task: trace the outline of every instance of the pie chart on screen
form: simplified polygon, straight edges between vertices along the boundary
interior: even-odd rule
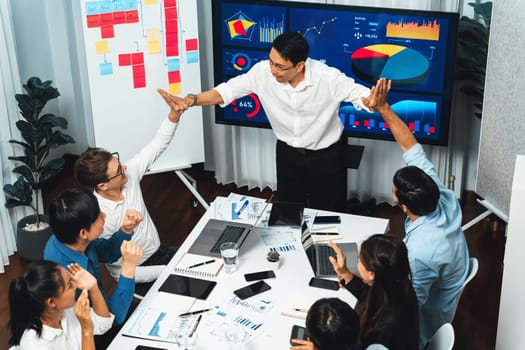
[[[351,56],[352,71],[356,76],[365,81],[373,84],[381,77],[391,80],[393,85],[401,86],[414,85],[420,83],[427,77],[429,69],[429,60],[419,52],[401,45],[385,44],[379,44],[362,47],[353,52]]]

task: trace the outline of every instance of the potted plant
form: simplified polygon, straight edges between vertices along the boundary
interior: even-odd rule
[[[474,114],[481,119],[481,114],[483,102],[488,46],[492,8],[492,1],[481,3],[468,3],[473,7],[475,15],[474,19],[464,16],[460,19],[458,31],[458,42],[455,79],[464,82],[459,90],[472,99],[474,107],[476,111]]]
[[[275,270],[279,268],[280,260],[280,255],[277,251],[273,250],[269,250],[266,257],[269,267],[274,270]]]
[[[46,182],[62,170],[65,162],[62,156],[48,161],[51,150],[63,145],[75,142],[73,138],[61,132],[55,128],[67,129],[67,119],[49,113],[41,114],[48,101],[56,98],[60,95],[57,89],[51,86],[52,82],[48,81],[42,82],[38,77],[31,77],[23,87],[27,93],[15,95],[22,118],[16,122],[16,126],[20,132],[22,140],[9,140],[9,143],[21,146],[24,154],[20,156],[10,156],[9,159],[19,163],[12,171],[19,175],[14,184],[6,184],[3,188],[6,195],[6,207],[28,206],[33,209],[34,214],[23,218],[17,223],[17,248],[20,255],[26,259],[31,260],[42,259],[44,246],[51,234],[47,217],[41,213],[39,197],[43,186]]]

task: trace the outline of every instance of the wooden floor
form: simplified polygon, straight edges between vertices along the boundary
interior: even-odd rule
[[[454,349],[471,349],[482,350],[495,349],[495,342],[502,274],[502,265],[505,240],[504,236],[505,224],[490,216],[465,232],[471,255],[478,258],[480,266],[477,276],[466,288],[460,302],[453,325],[456,333],[456,341]],[[193,207],[194,198],[173,172],[145,176],[142,182],[144,197],[150,213],[157,226],[162,242],[168,245],[180,245],[205,211],[201,206]],[[268,198],[273,194],[270,189],[249,191],[245,188],[238,188],[233,185],[217,185],[212,173],[202,170],[202,166],[195,166],[187,172],[197,181],[199,193],[210,203],[216,196],[235,192]],[[7,292],[11,279],[21,274],[26,270],[28,263],[15,254],[10,259],[10,265],[6,267],[6,273],[0,275],[0,350],[7,349],[9,316],[7,298]],[[386,218],[390,219],[390,234],[404,236],[403,222],[404,217],[398,208],[385,203],[364,207],[355,206],[348,207],[355,213]],[[46,208],[51,198],[59,192],[67,188],[76,186],[72,176],[71,166],[69,164],[64,171],[48,185],[44,194],[44,203]],[[465,223],[479,214],[484,210],[477,204],[475,194],[468,192],[462,197],[463,218]]]

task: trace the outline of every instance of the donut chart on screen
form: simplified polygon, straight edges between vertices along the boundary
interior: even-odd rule
[[[387,44],[378,44],[359,48],[351,56],[352,71],[356,76],[365,81],[373,84],[381,77],[391,80],[394,85],[414,85],[421,82],[427,77],[429,69],[429,60],[419,52],[401,45]]]

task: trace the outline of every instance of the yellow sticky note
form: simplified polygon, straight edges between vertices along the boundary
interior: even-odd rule
[[[157,0],[144,0],[144,4],[147,5],[153,5],[157,3]]]
[[[147,28],[146,31],[146,33],[148,40],[159,40],[160,38],[160,32],[158,28]]]
[[[96,50],[96,54],[104,54],[109,53],[109,44],[107,40],[100,40],[102,41],[97,41],[95,42]]]
[[[147,45],[148,43],[148,53],[151,54],[156,54],[161,52],[160,40],[148,40]]]
[[[169,93],[177,95],[181,93],[181,83],[173,83],[169,84]]]

